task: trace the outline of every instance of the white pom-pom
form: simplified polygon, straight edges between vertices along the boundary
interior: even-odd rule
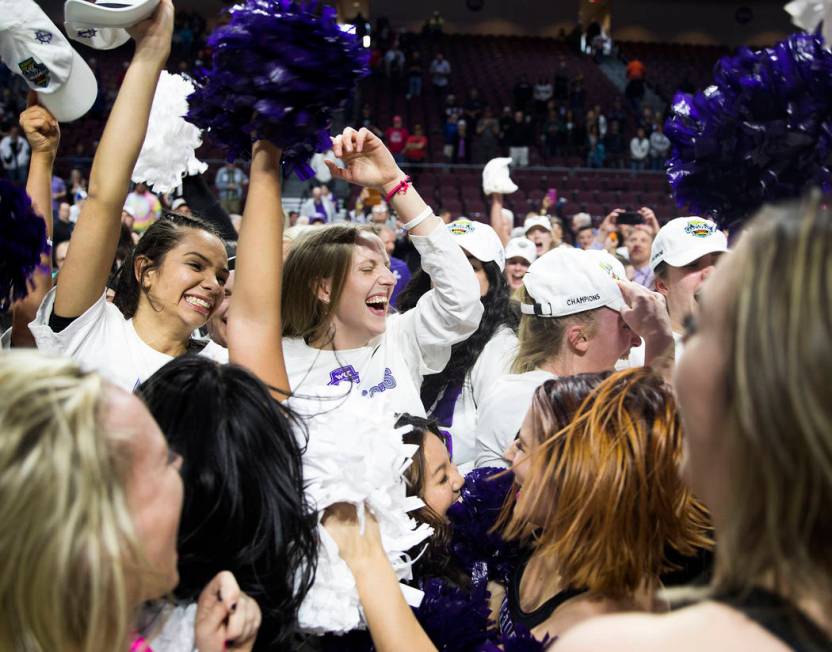
[[[518,190],[518,186],[512,181],[509,175],[509,165],[512,159],[508,157],[503,157],[490,160],[483,169],[483,191],[486,196],[496,193],[503,194],[511,194]]]
[[[202,144],[201,130],[184,119],[188,112],[188,96],[194,92],[194,85],[184,77],[163,71],[158,82],[151,110],[146,137],[132,175],[133,182],[144,182],[158,193],[166,193],[180,185],[184,174],[190,175],[204,172],[208,166],[196,159],[195,150]]]
[[[303,458],[303,471],[307,498],[318,512],[319,522],[325,508],[339,502],[355,503],[359,510],[359,519],[363,524],[363,508],[369,509],[379,524],[383,546],[399,580],[412,579],[412,561],[405,553],[432,535],[432,529],[408,516],[408,512],[421,507],[423,503],[413,497],[407,498],[403,474],[417,448],[403,443],[401,436],[411,428],[395,429],[393,417],[383,411],[368,411],[366,402],[352,395],[346,399],[334,387],[305,389],[305,395],[322,397],[318,399],[292,399],[289,404],[300,413],[314,415],[304,420],[309,439]],[[341,558],[336,545],[319,523],[320,544],[315,581],[299,609],[298,620],[301,630],[312,634],[343,633],[365,626],[355,581],[347,565]],[[413,607],[421,602],[421,593],[402,590]]]

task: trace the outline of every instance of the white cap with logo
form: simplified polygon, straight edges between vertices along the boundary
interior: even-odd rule
[[[511,239],[506,246],[505,251],[506,260],[519,257],[524,259],[530,264],[534,262],[537,257],[535,244],[524,237]]]
[[[68,36],[72,39],[99,50],[115,49],[131,39],[126,29],[150,17],[158,5],[160,0],[108,0],[98,3],[85,0],[67,0],[65,4],[65,28]]]
[[[83,116],[93,105],[97,96],[97,82],[89,67],[38,5],[32,0],[0,0],[0,58],[12,72],[22,75],[31,89],[38,93],[39,102],[60,122],[70,122]]]
[[[650,265],[654,271],[660,263],[664,262],[673,267],[682,267],[691,263],[705,255],[712,253],[723,253],[728,251],[727,238],[714,222],[698,217],[680,217],[670,221],[660,229],[652,245]]]
[[[521,313],[551,319],[605,307],[620,311],[625,304],[616,280],[623,277],[624,267],[614,258],[605,252],[594,252],[564,247],[559,247],[538,258],[530,267],[523,280],[524,285],[535,304],[521,304]]]
[[[498,236],[492,227],[483,223],[461,218],[446,225],[447,229],[455,238],[459,246],[481,262],[496,262],[501,272],[504,270],[506,257],[504,248]]]
[[[523,228],[525,233],[527,233],[533,228],[538,227],[550,232],[552,230],[550,218],[544,215],[536,216],[526,218]]]

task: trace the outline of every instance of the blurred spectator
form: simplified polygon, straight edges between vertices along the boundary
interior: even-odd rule
[[[424,71],[421,58],[421,54],[418,50],[414,50],[411,54],[407,69],[408,89],[406,96],[408,100],[414,97],[420,97],[422,92],[423,76]]]
[[[454,155],[454,149],[458,132],[458,118],[454,115],[446,118],[443,128],[443,136],[444,140],[443,153],[446,159],[451,160]]]
[[[598,129],[598,137],[602,140],[606,137],[608,129],[608,123],[607,118],[604,113],[600,104],[596,104],[593,110],[596,125]]]
[[[443,110],[446,118],[462,119],[463,115],[463,108],[460,106],[454,93],[449,93],[444,99],[443,106]]]
[[[534,84],[533,94],[535,110],[536,115],[541,116],[546,114],[547,103],[552,99],[554,92],[553,85],[545,77],[541,77],[535,85]]]
[[[322,221],[328,223],[333,222],[335,215],[335,207],[331,199],[323,194],[321,186],[315,186],[312,190],[312,195],[305,201],[301,207],[300,214],[309,218],[312,223],[312,218],[317,217]]]
[[[70,199],[72,204],[76,204],[86,197],[87,181],[83,176],[81,170],[77,168],[73,168],[70,173],[70,177],[67,184],[69,191],[68,199]]]
[[[14,183],[25,184],[27,176],[30,153],[30,148],[28,143],[25,138],[21,137],[18,125],[12,125],[7,135],[0,140],[0,157],[7,178]]]
[[[570,84],[569,93],[569,101],[571,108],[577,112],[582,114],[584,110],[586,102],[586,92],[583,75],[579,74]]]
[[[641,114],[639,116],[637,126],[643,128],[647,137],[649,138],[655,128],[657,122],[657,118],[652,108],[648,104],[642,108]]]
[[[51,183],[51,189],[53,212],[53,216],[58,213],[60,203],[66,201],[67,195],[67,187],[65,181],[60,177],[56,175],[53,175]]]
[[[576,129],[576,125],[574,117],[574,113],[572,110],[568,110],[560,123],[558,132],[559,134],[558,143],[568,151],[572,150],[576,144],[576,137],[575,133]]]
[[[469,126],[473,129],[481,118],[483,114],[484,107],[484,103],[481,99],[477,88],[473,87],[469,90],[468,97],[463,106],[463,116]]]
[[[369,105],[365,104],[362,109],[358,120],[359,128],[363,127],[374,133],[377,137],[382,138],[384,137],[383,133],[377,124],[372,113]]]
[[[528,111],[533,95],[533,89],[526,75],[522,74],[516,83],[513,89],[514,108],[524,112]]]
[[[589,128],[588,143],[589,148],[588,155],[588,167],[593,168],[602,168],[605,164],[606,154],[604,142],[599,136],[597,126],[594,125]]]
[[[646,69],[644,64],[635,57],[628,63],[626,71],[627,83],[625,90],[625,96],[630,103],[632,108],[635,112],[639,112],[642,100],[645,94],[645,81]]]
[[[484,109],[483,116],[476,125],[475,132],[472,141],[472,158],[474,163],[479,164],[484,164],[493,158],[499,156],[500,146],[500,130],[498,122],[489,106]]]
[[[427,20],[423,28],[423,32],[427,35],[432,36],[438,36],[443,33],[444,25],[444,21],[437,9]]]
[[[508,147],[507,138],[508,131],[514,120],[513,112],[510,106],[504,106],[504,107],[498,121],[500,133],[500,143],[504,148]]]
[[[393,117],[393,126],[387,129],[385,133],[385,140],[388,148],[395,160],[399,163],[404,162],[404,149],[408,138],[410,134],[407,129],[403,127],[401,116],[397,115]]]
[[[645,168],[650,149],[650,143],[646,136],[643,128],[638,128],[636,136],[630,141],[630,166],[632,170],[644,170]]]
[[[389,258],[389,267],[395,278],[396,282],[390,298],[390,303],[394,305],[399,294],[407,285],[411,278],[411,273],[406,262],[398,258],[393,255],[396,245],[396,235],[395,230],[386,225],[373,226],[373,230],[384,243],[386,252]]]
[[[395,220],[391,217],[388,206],[384,201],[382,201],[372,207],[369,217],[370,224],[377,225],[386,225],[391,228],[395,228]]]
[[[466,120],[459,120],[457,123],[457,131],[453,143],[452,163],[462,163],[471,164],[471,134],[469,133]]]
[[[430,66],[429,72],[430,72],[434,92],[437,96],[442,97],[448,92],[449,79],[452,71],[450,64],[444,57],[443,53],[437,52]]]
[[[620,95],[616,94],[613,100],[612,107],[607,110],[606,114],[609,124],[616,120],[619,124],[619,126],[626,124],[628,116],[627,115],[626,110],[623,105],[622,97]]]
[[[241,169],[231,162],[226,162],[216,175],[215,184],[221,204],[224,210],[229,213],[241,213],[242,201],[245,187],[248,183],[248,177]]]
[[[523,111],[517,110],[514,114],[514,119],[509,127],[506,139],[509,149],[509,155],[512,159],[514,165],[522,167],[528,166],[529,162],[529,147],[533,144],[534,134],[530,118],[524,115]]]
[[[562,100],[567,100],[568,98],[571,79],[569,73],[566,58],[561,56],[554,76],[553,95],[555,99]]]
[[[75,226],[70,219],[70,214],[71,208],[70,204],[64,201],[60,203],[58,209],[55,213],[55,219],[53,225],[53,234],[52,239],[54,244],[70,239]]]
[[[384,65],[385,73],[388,78],[396,76],[397,77],[403,76],[405,69],[405,56],[399,46],[398,38],[394,38],[393,42],[391,46],[384,55]]]
[[[633,271],[628,270],[628,275],[631,280],[651,290],[655,288],[655,278],[650,265],[650,260],[653,235],[645,225],[637,225],[629,234],[625,240],[625,244],[628,253],[629,265]]]
[[[575,246],[581,249],[586,250],[591,249],[594,242],[595,236],[592,226],[582,226],[577,230],[575,242]]]
[[[649,139],[650,145],[650,159],[651,169],[655,170],[659,170],[663,169],[670,149],[671,144],[669,139],[663,132],[663,126],[659,121]]]
[[[405,144],[404,155],[406,162],[419,163],[426,161],[428,140],[424,134],[421,124],[415,125],[413,133],[409,135]]]
[[[627,149],[627,144],[620,130],[619,122],[614,120],[610,122],[610,129],[605,139],[606,159],[609,167],[618,168],[624,167],[624,162]]]
[[[171,210],[180,214],[189,216],[194,214],[192,210],[183,197],[178,197],[172,201],[171,206]]]
[[[141,234],[160,217],[162,208],[161,203],[158,197],[150,191],[145,183],[139,182],[135,186],[132,192],[128,194],[125,204],[132,212],[134,216],[134,221],[133,230],[138,233]]]
[[[560,126],[560,119],[555,109],[549,109],[548,113],[542,126],[542,140],[544,147],[544,153],[546,157],[553,157],[557,155],[558,145],[558,138]]]

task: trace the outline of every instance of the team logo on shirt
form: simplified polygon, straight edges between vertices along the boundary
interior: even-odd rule
[[[367,390],[362,390],[362,396],[368,396],[371,398],[377,393],[381,393],[391,389],[394,389],[397,385],[396,381],[392,374],[391,370],[389,368],[385,368],[383,381],[377,385],[371,387]]]
[[[707,237],[715,232],[716,228],[714,224],[703,220],[689,220],[684,230],[686,234],[702,238]]]
[[[342,382],[360,383],[360,378],[359,374],[352,365],[346,365],[348,366],[341,367],[330,372],[330,381],[327,386],[337,386]]]
[[[43,30],[35,30],[34,35],[35,33],[35,38],[38,42],[44,44],[48,44],[52,42],[53,36],[50,32]]]
[[[18,64],[22,74],[31,84],[39,88],[43,88],[49,86],[50,76],[50,72],[44,64],[37,62],[32,56]]]
[[[97,30],[93,28],[89,28],[87,29],[81,30],[77,32],[77,36],[80,38],[90,39],[96,36]]]

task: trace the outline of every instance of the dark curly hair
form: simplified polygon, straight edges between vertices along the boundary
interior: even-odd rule
[[[494,261],[482,263],[489,285],[489,290],[481,300],[484,306],[484,311],[478,330],[467,339],[453,346],[450,359],[443,372],[426,376],[423,381],[421,392],[421,398],[426,410],[430,409],[446,388],[462,386],[468,373],[473,367],[485,346],[501,327],[508,327],[517,332],[519,319],[510,302],[510,289],[503,274]],[[400,311],[404,312],[414,307],[418,301],[431,287],[430,277],[422,270],[418,270],[400,296],[397,305]]]
[[[296,632],[297,612],[314,579],[317,557],[316,517],[305,499],[301,457],[305,444],[298,440],[295,414],[271,396],[266,385],[244,368],[234,365],[221,365],[199,355],[184,355],[166,364],[136,390],[168,439],[170,448],[183,456],[182,476],[186,492],[177,542],[180,582],[174,594],[181,600],[195,601],[207,583],[221,570],[232,571],[241,589],[257,601],[264,615],[254,650],[284,649]]]

